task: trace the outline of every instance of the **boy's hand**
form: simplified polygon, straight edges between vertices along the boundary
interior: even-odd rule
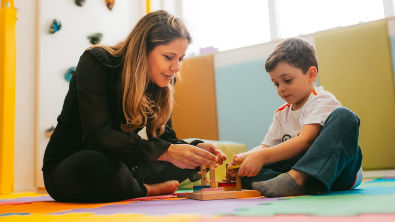
[[[241,153],[237,154],[234,156],[232,161],[234,161],[241,164],[251,152],[243,152],[245,153]]]
[[[238,173],[239,176],[243,176],[250,177],[255,176],[259,173],[261,169],[264,164],[264,160],[262,154],[262,152],[253,152],[241,157],[237,159],[236,157],[235,161],[241,160],[242,163]]]
[[[228,168],[232,166],[234,166],[238,164],[241,164],[244,159],[247,154],[247,152],[243,152],[245,153],[242,153],[234,155],[234,156],[231,161],[229,165],[228,164]],[[232,178],[236,176],[239,169],[227,169],[227,172]]]
[[[222,165],[223,163],[227,158],[227,157],[221,150],[220,151],[216,145],[208,143],[200,143],[196,145],[196,146],[207,151],[208,151],[213,154],[217,157],[217,161],[215,162],[219,165]]]

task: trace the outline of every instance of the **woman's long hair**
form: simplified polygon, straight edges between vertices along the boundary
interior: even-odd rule
[[[170,118],[173,107],[173,89],[174,81],[173,79],[167,87],[156,87],[152,95],[147,95],[146,90],[150,82],[148,76],[149,69],[148,60],[148,55],[156,46],[168,44],[177,38],[187,39],[189,44],[191,40],[190,34],[181,20],[163,10],[159,10],[148,14],[141,18],[127,38],[122,42],[114,46],[101,46],[110,53],[113,57],[120,57],[123,59],[122,82],[122,103],[123,113],[126,123],[121,125],[121,129],[126,132],[132,132],[143,126],[147,126],[147,133],[155,137],[159,136],[165,131],[165,125]]]

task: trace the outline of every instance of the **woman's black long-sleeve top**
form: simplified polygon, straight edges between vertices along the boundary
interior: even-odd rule
[[[184,141],[178,140],[175,133],[172,128],[171,118],[166,125],[164,133],[158,137],[151,137],[147,140],[142,138],[137,134],[138,130],[132,133],[126,133],[120,130],[120,126],[124,119],[122,110],[121,97],[121,79],[122,63],[121,59],[113,57],[106,51],[102,48],[97,47],[85,51],[80,58],[76,71],[70,82],[69,90],[66,96],[61,114],[57,117],[58,123],[52,135],[45,151],[43,163],[43,172],[48,171],[52,169],[65,158],[74,153],[84,149],[92,149],[100,151],[108,155],[118,158],[130,167],[154,161],[167,150],[170,144],[174,144],[187,143]],[[156,87],[153,83],[150,87]]]

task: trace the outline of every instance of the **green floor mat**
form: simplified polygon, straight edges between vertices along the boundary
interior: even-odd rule
[[[263,203],[259,206],[255,207],[243,208],[238,209],[233,215],[238,216],[269,216],[283,214],[303,214],[308,215],[331,216],[347,215],[348,216],[361,214],[378,213],[395,213],[395,179],[383,180],[378,179],[376,180],[364,182],[358,189],[352,190],[333,192],[327,194],[319,195],[303,196],[283,198],[277,201]]]

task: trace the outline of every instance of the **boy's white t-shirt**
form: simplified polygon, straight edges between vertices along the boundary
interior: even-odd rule
[[[274,146],[298,135],[303,125],[310,124],[319,124],[323,126],[328,116],[337,108],[342,106],[340,102],[336,99],[334,95],[329,92],[324,90],[323,87],[316,87],[314,91],[310,95],[305,104],[300,109],[293,111],[292,109],[292,105],[286,104],[277,109],[274,115],[273,121],[262,143],[269,146]]]

